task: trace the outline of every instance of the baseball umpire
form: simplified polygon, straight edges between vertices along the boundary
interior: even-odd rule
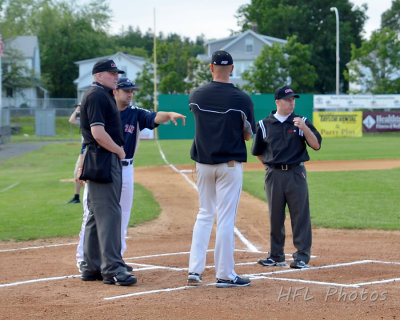
[[[233,59],[228,52],[220,50],[213,53],[210,65],[213,81],[192,91],[189,98],[189,105],[195,119],[195,135],[191,151],[191,157],[196,163],[197,184],[198,188],[200,207],[194,227],[190,254],[188,284],[198,284],[202,282],[202,274],[205,268],[206,258],[206,253],[214,220],[217,212],[217,226],[214,259],[216,270],[216,287],[249,286],[250,279],[239,277],[234,270],[235,263],[233,255],[234,247],[234,229],[236,213],[242,188],[242,162],[247,162],[247,154],[245,140],[250,140],[255,128],[253,104],[249,96],[230,83],[230,75],[233,69]]]
[[[257,128],[252,147],[252,153],[266,166],[265,187],[270,217],[270,237],[271,247],[269,255],[266,259],[261,259],[257,262],[265,266],[286,266],[284,250],[285,238],[285,208],[287,203],[289,209],[293,236],[293,243],[297,251],[293,255],[294,260],[289,267],[300,269],[308,267],[312,240],[308,187],[306,177],[306,170],[303,163],[309,160],[306,144],[315,150],[319,150],[321,146],[321,136],[311,122],[304,117],[294,114],[295,98],[300,98],[289,86],[282,86],[275,91],[275,101],[277,109],[267,117],[257,123]]]
[[[85,228],[84,247],[84,256],[85,264],[80,278],[85,281],[103,280],[104,284],[129,285],[136,283],[137,279],[127,271],[121,255],[121,209],[119,203],[121,193],[122,177],[122,170],[121,159],[125,159],[124,142],[121,121],[112,90],[117,88],[118,74],[125,72],[118,69],[113,60],[104,59],[97,61],[92,70],[94,81],[92,85],[85,94],[82,100],[81,115],[81,127],[85,146],[86,144],[84,159],[88,154],[90,147],[96,150],[102,148],[102,153],[111,153],[111,167],[106,169],[111,172],[112,182],[104,183],[96,181],[92,178],[87,181],[88,187],[88,202],[89,214]]]
[[[134,159],[139,143],[140,132],[144,129],[153,129],[160,124],[171,121],[177,126],[177,119],[181,119],[184,126],[186,116],[175,112],[163,112],[165,111],[152,112],[148,110],[136,107],[131,105],[133,94],[137,89],[136,85],[130,79],[123,77],[118,80],[117,87],[113,92],[119,112],[122,124],[124,140],[125,159],[121,160],[122,168],[122,186],[120,202],[122,215],[121,222],[121,255],[122,257],[126,249],[126,235],[132,209],[134,189]],[[78,268],[82,270],[83,252],[83,240],[86,221],[88,215],[87,200],[87,187],[85,186],[83,201],[83,206],[84,210],[79,242],[77,248],[76,258]],[[132,271],[132,267],[126,265],[127,271]]]

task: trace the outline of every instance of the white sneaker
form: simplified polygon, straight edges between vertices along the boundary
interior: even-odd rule
[[[202,278],[201,274],[190,272],[188,275],[187,283],[190,285],[197,285],[202,283]]]

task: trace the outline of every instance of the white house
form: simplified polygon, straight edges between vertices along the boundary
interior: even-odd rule
[[[17,62],[28,68],[28,70],[32,70],[39,80],[41,76],[39,43],[37,36],[20,36],[13,38],[9,38],[4,41],[4,48],[5,54],[3,57],[3,68],[11,68],[10,62],[12,57],[7,56],[7,52],[13,51],[17,51],[22,58],[22,60]],[[15,88],[2,87],[3,107],[18,107],[25,106],[36,107],[37,99],[46,95],[47,91],[39,86],[26,88],[16,91]]]
[[[94,58],[75,62],[79,68],[79,77],[73,81],[77,86],[77,95],[78,101],[82,101],[81,100],[84,94],[93,82],[92,69],[96,62],[102,59],[113,59],[119,69],[126,72],[121,76],[127,77],[133,81],[135,81],[138,72],[141,72],[144,64],[146,63],[146,59],[141,57],[125,54],[121,52],[118,52],[112,55]]]
[[[213,52],[221,49],[231,53],[235,67],[231,76],[231,83],[242,85],[244,82],[241,77],[241,74],[251,66],[259,55],[265,45],[272,47],[273,43],[286,44],[288,41],[281,39],[263,35],[257,33],[252,30],[248,30],[243,33],[229,37],[221,39],[210,41],[206,43],[207,49],[207,55],[199,55],[197,58],[202,61],[210,61]]]

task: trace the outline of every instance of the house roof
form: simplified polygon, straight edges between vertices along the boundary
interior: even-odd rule
[[[240,34],[220,39],[207,42],[206,45],[214,45],[218,43],[218,42],[222,42],[226,43],[223,47],[219,48],[223,50],[229,51],[229,48],[246,36],[251,35],[258,39],[265,44],[271,46],[273,42],[277,42],[282,44],[286,44],[287,40],[282,39],[269,36],[263,35],[256,33],[252,30],[248,30]]]
[[[117,53],[111,55],[99,57],[88,59],[77,61],[76,60],[75,64],[80,65],[80,64],[93,63],[99,60],[103,59],[112,58],[116,58],[120,56],[121,56],[132,62],[132,63],[137,65],[139,66],[138,62],[143,63],[141,62],[145,63],[147,60],[145,58],[133,55],[126,54],[121,52],[117,52]]]
[[[35,54],[35,49],[39,47],[38,39],[37,36],[17,36],[19,37],[5,39],[4,41],[5,47],[10,47],[15,50],[17,50],[21,52],[25,58],[33,58]]]
[[[115,59],[121,57],[123,57],[139,68],[141,69],[143,64],[148,60],[145,58],[133,55],[126,54],[121,52],[117,52],[117,53],[111,55],[99,57],[88,59],[77,61],[74,63],[78,65],[78,66],[84,64],[93,64],[99,60],[104,59],[111,59],[109,58]],[[76,85],[77,84],[83,79],[92,74],[91,70],[84,74],[80,74],[78,78],[73,81]]]

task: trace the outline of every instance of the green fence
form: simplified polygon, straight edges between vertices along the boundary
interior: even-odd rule
[[[179,126],[176,126],[172,123],[163,124],[159,126],[159,139],[193,139],[195,130],[194,125],[194,119],[189,107],[189,95],[159,95],[159,111],[174,111],[186,115],[186,126],[183,128],[179,119]],[[254,104],[255,120],[257,121],[262,119],[269,115],[272,110],[276,110],[276,108],[273,94],[264,94],[260,95],[251,95],[251,98]],[[296,99],[295,113],[299,114],[312,120],[313,108],[313,94],[302,94],[300,99]]]

